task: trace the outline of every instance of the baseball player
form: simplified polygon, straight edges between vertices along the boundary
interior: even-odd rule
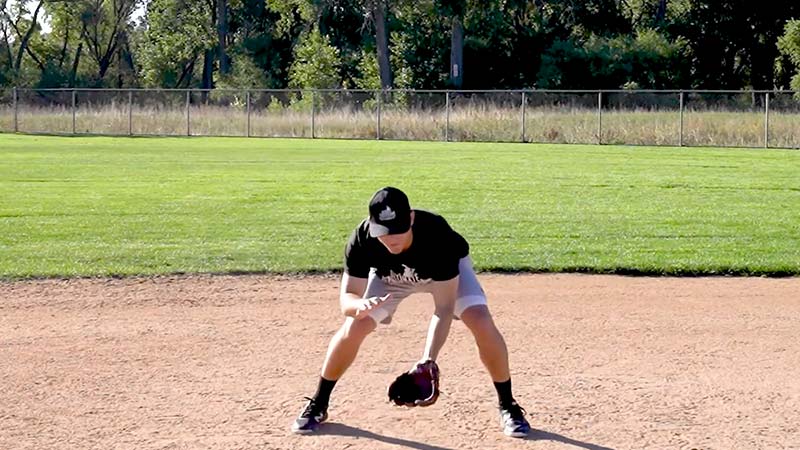
[[[410,294],[422,292],[432,294],[435,310],[430,322],[426,343],[421,362],[435,361],[448,335],[453,317],[460,319],[474,335],[481,359],[493,381],[498,395],[500,421],[505,435],[513,437],[524,437],[531,431],[523,410],[513,398],[507,347],[489,312],[485,294],[476,277],[469,254],[469,245],[463,237],[451,228],[443,217],[426,211],[411,209],[407,196],[400,189],[385,187],[374,194],[369,204],[369,215],[352,233],[346,246],[340,293],[340,305],[345,318],[343,325],[331,339],[323,365],[317,391],[307,402],[291,428],[294,433],[306,434],[315,432],[326,419],[330,395],[335,385],[354,360],[364,339],[379,323],[389,324],[399,303]]]

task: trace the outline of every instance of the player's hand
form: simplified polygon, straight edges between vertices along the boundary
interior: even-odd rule
[[[423,358],[418,361],[414,363],[409,371],[409,373],[419,371],[420,367],[424,367],[432,362],[436,362],[433,359],[429,358]]]
[[[355,317],[357,319],[362,319],[369,316],[369,312],[374,309],[378,307],[391,297],[390,293],[380,297],[371,297],[362,299],[360,305],[357,307]]]

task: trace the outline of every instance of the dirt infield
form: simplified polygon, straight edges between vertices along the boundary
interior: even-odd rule
[[[334,277],[205,276],[0,283],[0,449],[189,449],[210,448],[417,449],[422,450],[507,448],[660,449],[754,449],[800,448],[800,279],[718,278],[641,278],[577,275],[481,275],[495,318],[509,345],[516,397],[527,410],[535,432],[524,441],[503,437],[497,422],[494,391],[466,327],[456,322],[440,359],[444,392],[435,406],[410,410],[391,407],[384,398],[387,383],[420,356],[432,303],[426,296],[411,297],[401,306],[392,325],[380,328],[368,339],[356,361],[334,391],[329,420],[318,437],[291,436],[289,426],[303,404],[303,396],[313,393],[328,340],[340,323],[337,301],[338,280]]]

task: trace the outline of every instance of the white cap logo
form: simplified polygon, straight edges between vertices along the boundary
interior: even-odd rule
[[[386,206],[384,210],[379,213],[379,220],[382,221],[388,221],[394,219],[395,219],[396,215],[394,211],[392,211],[390,207]]]

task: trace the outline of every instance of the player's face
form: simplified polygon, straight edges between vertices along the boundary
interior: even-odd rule
[[[412,239],[412,232],[410,228],[407,232],[398,234],[389,234],[378,237],[378,239],[387,249],[391,254],[399,254],[401,253],[410,247]]]

